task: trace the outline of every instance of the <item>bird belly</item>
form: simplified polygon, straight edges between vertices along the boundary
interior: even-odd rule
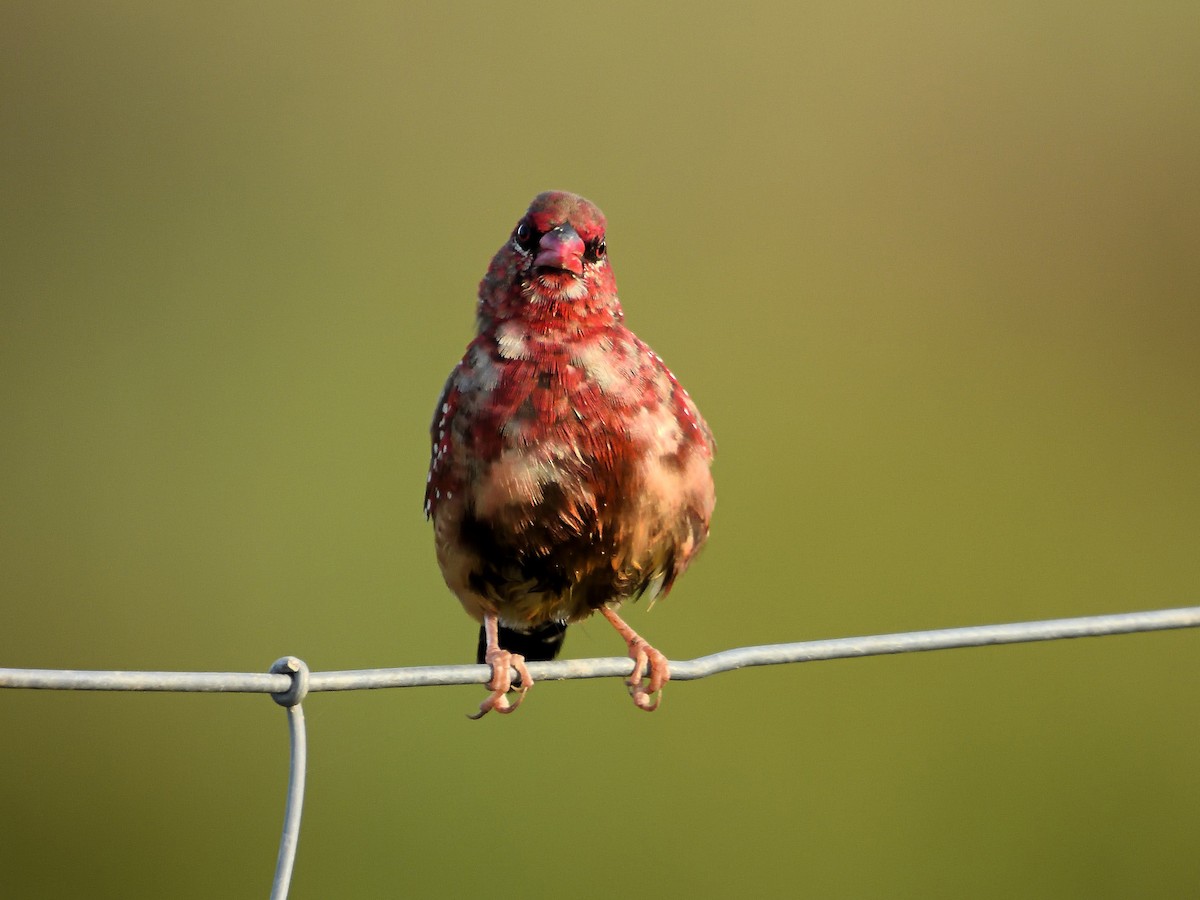
[[[593,466],[536,464],[538,478],[518,476],[515,483],[536,488],[507,494],[508,502],[480,504],[469,509],[458,496],[439,506],[435,520],[436,550],[446,581],[468,613],[478,620],[493,612],[507,628],[529,628],[552,621],[571,622],[586,618],[598,607],[649,594],[652,598],[666,593],[705,540],[713,499],[707,460],[699,454],[684,457],[652,455],[632,464],[599,471]],[[513,467],[499,461],[481,478],[477,498],[497,497],[492,478],[513,484]]]

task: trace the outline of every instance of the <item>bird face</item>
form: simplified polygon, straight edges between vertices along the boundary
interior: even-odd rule
[[[602,309],[619,314],[615,280],[608,262],[603,213],[592,203],[574,194],[555,191],[539,195],[513,230],[511,238],[498,252],[481,287],[480,315],[491,321],[517,316],[528,319],[540,319],[548,315],[560,321],[577,317],[585,320]]]

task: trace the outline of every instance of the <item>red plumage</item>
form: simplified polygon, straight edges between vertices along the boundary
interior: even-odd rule
[[[451,374],[436,407],[431,430],[433,449],[425,500],[443,578],[468,612],[481,623],[480,658],[493,666],[492,692],[479,712],[515,710],[507,701],[511,665],[520,673],[522,695],[532,682],[523,660],[554,658],[567,624],[599,611],[623,634],[636,665],[629,687],[639,708],[655,709],[652,699],[669,677],[666,660],[618,618],[614,609],[624,600],[665,595],[705,542],[715,498],[710,470],[714,449],[712,434],[689,396],[655,353],[626,327],[607,253],[604,215],[586,199],[563,191],[540,194],[495,256],[479,287],[476,337]]]

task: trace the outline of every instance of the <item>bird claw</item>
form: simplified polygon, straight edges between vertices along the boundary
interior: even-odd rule
[[[670,678],[669,662],[665,655],[650,645],[621,619],[614,610],[603,605],[599,611],[614,627],[627,644],[630,658],[634,661],[633,671],[626,683],[636,707],[651,713],[657,709],[661,701],[663,687]],[[642,685],[647,677],[648,684]]]
[[[516,710],[520,705],[528,689],[534,682],[525,665],[524,656],[497,648],[488,650],[484,661],[492,667],[492,677],[486,686],[493,692],[480,705],[479,711],[474,714],[468,714],[468,719],[477,720],[493,710],[500,714],[507,714]],[[520,687],[515,689],[519,692],[516,700],[510,703],[508,694],[512,689],[511,669],[516,669],[520,680]]]
[[[634,669],[627,683],[631,697],[638,708],[648,712],[654,712],[661,703],[663,687],[670,678],[669,663],[665,655],[639,637],[630,643],[630,656],[634,661]],[[648,677],[648,684],[643,685],[643,680]]]

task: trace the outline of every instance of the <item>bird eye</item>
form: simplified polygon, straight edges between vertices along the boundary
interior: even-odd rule
[[[590,242],[587,246],[586,253],[587,259],[591,262],[596,262],[604,258],[607,252],[606,241],[602,238]]]
[[[526,250],[532,249],[532,239],[534,235],[533,230],[528,222],[522,220],[515,229],[513,236],[517,244]]]

